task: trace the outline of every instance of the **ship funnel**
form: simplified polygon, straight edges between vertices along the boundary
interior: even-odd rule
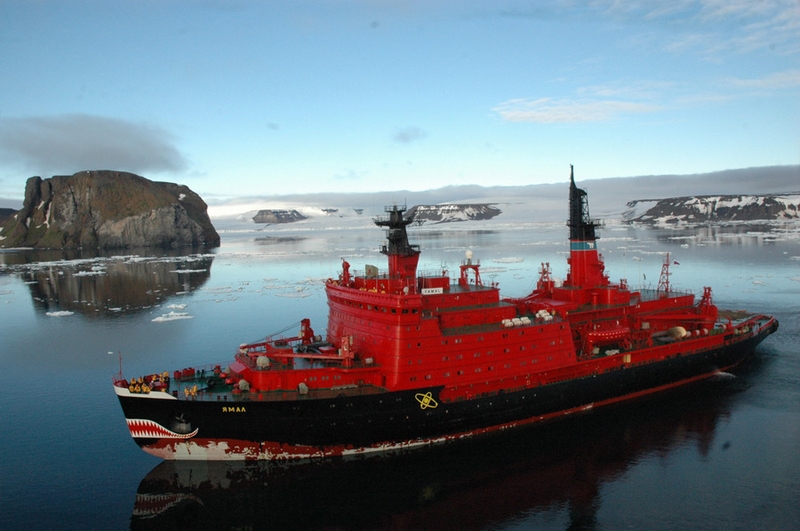
[[[582,287],[586,288],[608,286],[608,279],[604,273],[604,265],[597,251],[596,242],[597,238],[595,229],[599,225],[589,217],[588,196],[586,191],[577,187],[574,178],[574,167],[570,165],[569,219],[568,224],[570,231],[570,271],[566,284],[575,287]]]

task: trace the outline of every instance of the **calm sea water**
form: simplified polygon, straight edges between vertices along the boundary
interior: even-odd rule
[[[600,243],[611,279],[627,278],[631,286],[657,284],[665,251],[672,254],[671,285],[699,293],[710,284],[718,306],[775,314],[781,329],[762,344],[753,360],[731,375],[639,402],[611,407],[550,424],[405,454],[355,461],[327,461],[278,466],[270,464],[163,463],[139,450],[130,437],[110,383],[119,368],[132,375],[228,360],[240,342],[256,340],[309,317],[318,333],[324,333],[327,309],[321,281],[338,273],[343,256],[355,267],[386,264],[377,250],[382,234],[376,230],[223,232],[223,246],[209,253],[185,252],[166,255],[144,250],[120,256],[70,256],[59,253],[0,252],[0,529],[446,529],[489,530],[556,529],[776,529],[800,529],[800,236],[796,228],[748,227],[658,230],[611,226],[602,231]],[[424,250],[420,269],[456,268],[467,247],[481,260],[484,282],[498,281],[505,295],[518,297],[534,287],[540,262],[550,262],[554,276],[565,276],[566,232],[563,224],[480,230],[423,228],[411,236]]]

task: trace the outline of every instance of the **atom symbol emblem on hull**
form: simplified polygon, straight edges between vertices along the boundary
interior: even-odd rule
[[[438,407],[438,403],[432,396],[431,391],[426,393],[418,393],[414,396],[419,403],[421,409],[434,408]]]

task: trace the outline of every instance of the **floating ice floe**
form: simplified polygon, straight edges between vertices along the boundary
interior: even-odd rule
[[[168,313],[156,318],[152,319],[152,322],[166,322],[185,319],[191,319],[194,317],[184,312],[174,312],[172,311]]]
[[[170,304],[166,306],[165,307],[165,308],[173,310],[177,309],[181,309],[181,310],[186,308],[187,304]]]
[[[311,296],[311,293],[307,291],[303,291],[297,290],[299,291],[284,293],[279,293],[275,294],[275,296],[287,298],[305,298]]]
[[[73,276],[75,277],[94,276],[103,275],[107,274],[105,270],[93,270],[91,271],[81,271],[73,273]],[[60,271],[59,274],[63,274]]]
[[[46,312],[46,315],[52,317],[60,317],[69,316],[74,314],[74,312],[70,311],[55,311],[53,312]]]

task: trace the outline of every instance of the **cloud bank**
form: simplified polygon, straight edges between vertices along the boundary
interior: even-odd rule
[[[0,153],[7,161],[24,169],[43,176],[58,174],[71,174],[81,170],[108,169],[140,173],[183,172],[187,166],[186,160],[174,145],[174,137],[164,129],[148,125],[129,122],[124,120],[85,114],[61,114],[63,115],[0,119]]]

